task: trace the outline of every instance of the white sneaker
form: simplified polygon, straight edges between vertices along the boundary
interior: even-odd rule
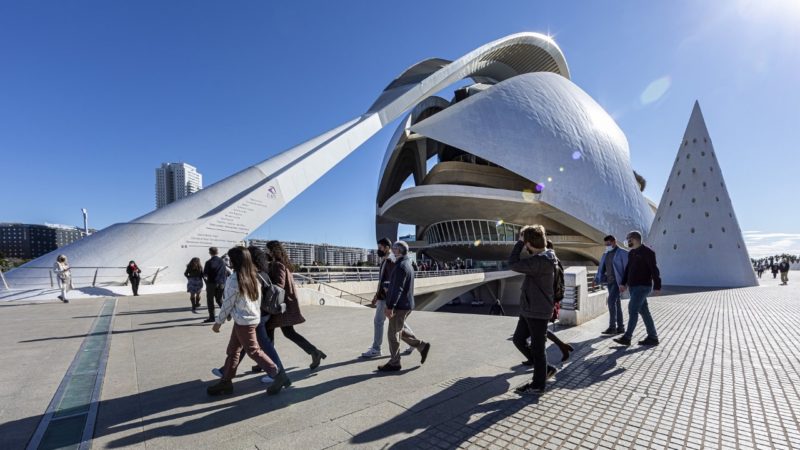
[[[213,375],[219,378],[222,378],[223,376],[223,372],[218,368],[213,368],[211,371]]]
[[[413,353],[414,349],[414,348],[409,346],[400,354],[405,355],[409,355]]]
[[[373,358],[381,356],[382,354],[380,350],[376,350],[372,348],[369,349],[369,350],[361,354],[362,359],[363,358]]]
[[[260,379],[261,383],[266,384],[272,384],[274,381],[274,379],[269,376],[265,376]]]

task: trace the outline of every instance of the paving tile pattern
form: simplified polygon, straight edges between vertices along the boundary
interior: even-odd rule
[[[457,416],[444,420],[397,444],[395,448],[512,448],[576,449],[581,448],[656,448],[687,449],[770,448],[779,449],[800,448],[800,288],[773,286],[666,296],[652,299],[650,304],[662,343],[657,348],[619,347],[611,339],[599,338],[583,342],[541,397],[521,397],[510,392],[490,399]],[[643,339],[643,325],[640,320],[635,339]],[[571,330],[562,334],[569,341]]]

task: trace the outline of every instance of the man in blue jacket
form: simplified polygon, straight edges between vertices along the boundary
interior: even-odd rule
[[[411,261],[408,257],[408,245],[402,241],[396,241],[392,247],[392,251],[396,257],[395,267],[390,276],[389,289],[386,296],[385,315],[389,319],[388,338],[391,357],[387,363],[377,368],[380,372],[400,371],[401,367],[400,361],[401,357],[398,336],[411,347],[420,351],[421,355],[421,364],[425,363],[431,345],[419,339],[404,326],[406,320],[415,307],[414,300],[414,273]]]
[[[628,252],[622,248],[618,247],[614,235],[609,235],[604,238],[606,250],[601,258],[595,278],[595,284],[605,283],[607,287],[608,293],[609,327],[601,334],[608,335],[621,334],[625,332],[620,294],[620,286],[628,261]]]

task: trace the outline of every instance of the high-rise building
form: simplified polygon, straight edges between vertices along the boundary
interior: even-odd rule
[[[160,208],[175,201],[188,196],[202,189],[202,175],[197,171],[195,167],[185,163],[162,163],[161,167],[156,169],[156,207]]]
[[[80,239],[87,235],[82,228],[72,226],[52,224],[43,224],[0,223],[0,251],[5,257],[28,259],[36,258]]]
[[[370,250],[361,248],[334,246],[327,244],[321,244],[317,245],[313,244],[293,242],[281,242],[288,255],[290,260],[295,264],[301,266],[305,265],[307,266],[315,263],[332,266],[354,265],[363,262],[373,262],[369,258]],[[265,248],[267,240],[257,239],[250,239],[248,244],[261,248]],[[373,260],[378,261],[376,256]]]

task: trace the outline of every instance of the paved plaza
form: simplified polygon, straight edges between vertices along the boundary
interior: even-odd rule
[[[519,397],[512,390],[529,378],[510,339],[516,318],[442,313],[414,313],[409,321],[419,336],[433,343],[429,361],[420,367],[418,354],[403,358],[403,372],[379,376],[372,371],[386,359],[366,360],[355,358],[370,344],[373,309],[310,307],[303,309],[308,321],[297,329],[329,355],[317,371],[308,371],[309,358],[278,332],[276,345],[290,373],[294,386],[275,397],[267,397],[257,375],[243,373],[234,381],[235,395],[215,399],[206,396],[205,387],[214,380],[209,369],[222,365],[230,324],[218,336],[199,321],[205,317],[188,312],[188,299],[178,294],[118,298],[92,447],[99,448],[415,448],[698,448],[800,448],[800,284],[784,287],[765,275],[762,287],[665,295],[650,302],[663,344],[654,348],[622,348],[598,333],[605,328],[607,316],[576,328],[558,330],[559,336],[577,348],[542,397]],[[103,306],[103,300],[81,299],[68,303],[0,303],[0,333],[5,351],[0,354],[0,449],[25,448]],[[550,361],[558,361],[558,349],[548,348]],[[793,281],[800,283],[800,274],[792,272]]]

